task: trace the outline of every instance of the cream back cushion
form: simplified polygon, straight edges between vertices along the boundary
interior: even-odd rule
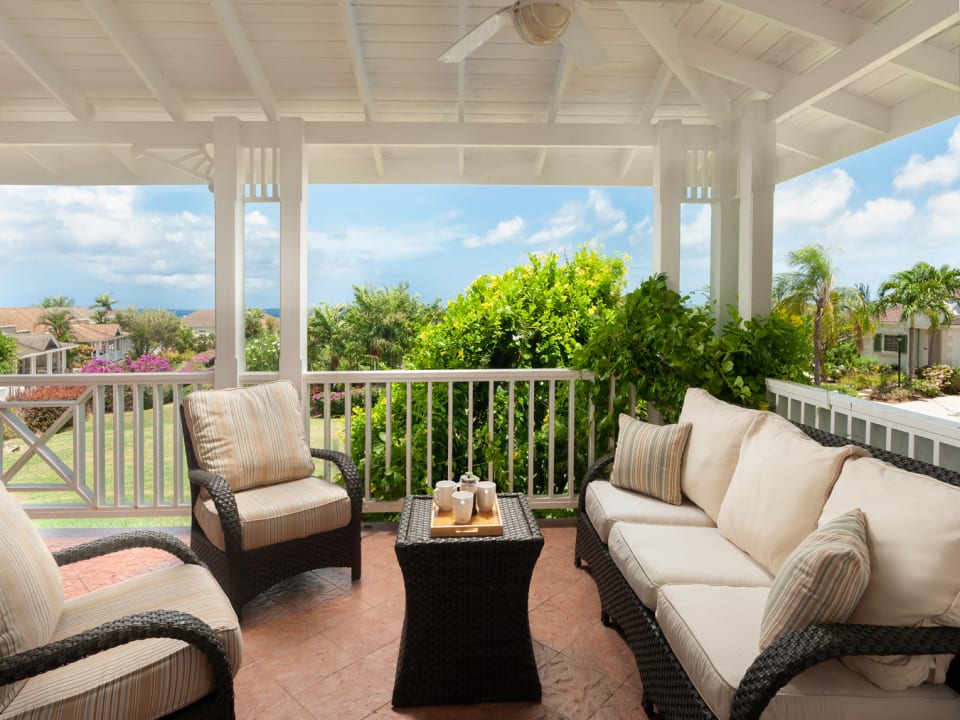
[[[625,414],[619,416],[619,435],[610,480],[612,485],[654,497],[674,505],[680,505],[682,500],[680,478],[684,451],[691,427],[688,423],[659,426],[637,420]]]
[[[234,491],[306,477],[313,473],[314,466],[305,434],[299,399],[293,384],[286,380],[245,388],[192,392],[184,401],[185,416],[199,467],[223,477]]]
[[[861,507],[867,518],[867,540],[871,558],[871,576],[865,591],[849,622],[901,626],[960,625],[960,488],[923,475],[899,469],[875,459],[859,459],[845,464],[834,489],[823,510],[821,524],[855,507]],[[943,682],[951,655],[927,656],[848,657],[843,662],[884,689],[903,689],[926,681]]]
[[[851,446],[836,448],[824,447],[783,418],[773,413],[764,412],[746,433],[734,475],[722,503],[717,523],[721,532],[770,572],[776,576],[787,557],[801,541],[815,529],[825,502],[847,458],[865,455],[865,450]]]
[[[44,542],[24,511],[0,482],[0,659],[47,644],[52,637],[64,605],[64,594],[60,570]],[[0,686],[0,712],[9,704],[23,684],[22,682]]]
[[[701,508],[715,522],[738,460],[742,441],[749,427],[759,415],[758,411],[740,407],[718,400],[704,390],[696,388],[688,388],[678,422],[692,424],[686,449],[681,476],[682,493]]]

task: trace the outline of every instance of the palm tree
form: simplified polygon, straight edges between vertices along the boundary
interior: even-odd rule
[[[931,336],[943,326],[951,323],[954,315],[951,303],[960,291],[960,269],[944,264],[939,269],[921,260],[911,268],[895,273],[880,285],[875,309],[878,315],[898,306],[902,308],[901,323],[909,323],[908,360],[908,378],[912,379],[915,370],[916,354],[914,346],[915,340],[915,324],[917,315],[925,315],[930,323],[928,332]]]
[[[50,333],[60,342],[66,342],[70,340],[72,335],[72,323],[74,319],[74,315],[67,307],[51,306],[44,310],[39,317],[39,324],[47,328]]]
[[[116,299],[112,297],[112,293],[107,293],[100,294],[95,296],[94,303],[90,308],[95,310],[94,317],[96,324],[102,324],[106,323],[115,304],[118,303]]]

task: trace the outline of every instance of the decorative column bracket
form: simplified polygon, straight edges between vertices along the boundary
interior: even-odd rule
[[[187,173],[205,182],[212,188],[211,184],[213,175],[214,162],[213,158],[204,146],[192,148],[149,148],[141,146],[131,146],[131,156],[138,160],[147,157],[176,169]],[[175,152],[180,154],[173,156],[161,154]]]

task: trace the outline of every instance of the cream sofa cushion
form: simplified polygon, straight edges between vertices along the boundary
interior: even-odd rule
[[[861,459],[845,464],[835,487],[823,510],[821,523],[855,507],[861,507],[867,518],[867,540],[871,558],[871,577],[864,594],[850,618],[850,622],[902,626],[935,625],[960,626],[960,488],[926,476],[899,469],[875,459]],[[907,687],[930,679],[942,683],[951,655],[937,656],[850,658],[844,661],[881,687],[896,688]]]
[[[666,639],[701,696],[719,720],[729,720],[735,690],[758,654],[760,620],[768,592],[766,588],[699,585],[666,585],[660,589],[656,617]],[[827,719],[874,720],[946,720],[960,718],[960,696],[947,685],[928,685],[895,692],[883,691],[836,660],[828,660],[809,669],[790,680],[772,700],[763,714],[763,720],[823,720]]]
[[[602,541],[607,544],[611,529],[615,523],[620,521],[658,525],[674,525],[714,527],[714,523],[704,511],[688,500],[683,500],[680,505],[672,505],[651,497],[616,487],[607,481],[595,480],[588,483],[584,501],[587,515]]]
[[[783,418],[773,413],[764,412],[748,430],[741,447],[740,457],[720,509],[717,524],[722,533],[773,574],[778,573],[786,558],[800,542],[816,528],[821,511],[846,459],[866,455],[865,451],[854,446],[824,447]]]
[[[869,553],[866,542],[866,527],[863,512],[858,508],[831,519],[804,539],[787,558],[771,587],[762,618],[759,649],[763,650],[789,631],[814,624],[846,623],[860,599],[869,581],[870,569]]]
[[[678,422],[689,422],[692,426],[685,453],[681,478],[681,487],[683,494],[704,510],[711,519],[715,522],[739,457],[741,443],[748,429],[758,415],[758,411],[733,405],[717,399],[704,390],[690,387],[686,393]]]
[[[64,593],[60,571],[49,550],[25,512],[0,481],[0,659],[46,644],[51,638],[64,605]],[[22,686],[23,682],[0,686],[0,712],[8,704]]]
[[[132,642],[99,653],[27,680],[21,691],[0,718],[96,718],[100,720],[135,720],[176,711],[208,693],[214,686],[209,664],[200,651],[177,639],[159,638]],[[211,574],[203,566],[177,564],[125,580],[67,601],[51,640],[58,640],[128,615],[157,609],[178,610],[194,615],[212,627],[223,643],[234,674],[239,670],[242,660],[241,632],[235,612]]]
[[[691,427],[689,423],[658,426],[635,419],[625,414],[620,414],[618,440],[610,480],[613,485],[657,498],[672,505],[679,505],[682,500],[680,480],[684,452]]]
[[[610,533],[608,547],[612,560],[643,604],[652,609],[656,607],[658,589],[665,584],[678,583],[755,586],[768,587],[774,578],[738,548],[723,537],[716,528],[636,524],[621,522],[615,524]]]
[[[351,504],[349,496],[344,488],[322,478],[312,476],[275,485],[262,486],[234,493],[240,519],[242,550],[249,550],[301,538],[347,526],[351,519]],[[205,535],[220,551],[225,551],[225,542],[221,524],[213,499],[200,496],[194,506],[194,514]]]
[[[183,404],[187,425],[199,468],[224,477],[234,492],[252,487],[302,478],[313,473],[314,466],[306,438],[297,391],[289,381],[279,381],[250,387],[193,392],[185,398]]]

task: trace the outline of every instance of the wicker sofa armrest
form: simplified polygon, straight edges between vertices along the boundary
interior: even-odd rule
[[[730,720],[757,720],[776,693],[792,678],[807,669],[826,660],[851,655],[915,655],[960,653],[960,627],[901,627],[849,624],[831,624],[804,627],[786,634],[760,654],[749,668],[735,693]]]
[[[579,512],[585,512],[585,500],[586,490],[590,482],[596,479],[600,479],[609,475],[608,467],[612,465],[615,455],[614,453],[609,453],[595,460],[588,468],[581,483],[579,490],[578,507]]]
[[[337,466],[344,480],[345,487],[352,503],[362,505],[364,490],[358,469],[350,457],[342,452],[326,449],[310,448],[312,457],[333,462]]]
[[[242,548],[241,524],[234,494],[228,483],[222,476],[200,469],[191,469],[188,474],[192,490],[193,502],[196,503],[196,495],[202,489],[207,491],[212,499],[218,514],[224,537],[225,546],[228,552],[240,552]]]
[[[222,642],[211,627],[194,616],[180,611],[155,610],[129,616],[106,623],[73,636],[4,658],[0,662],[0,685],[14,683],[75,662],[89,656],[136,640],[167,637],[184,641],[199,649],[209,661],[214,681],[214,696],[210,717],[234,718],[234,691],[231,666]]]
[[[124,550],[139,547],[147,547],[163,550],[173,555],[186,564],[201,564],[200,560],[187,545],[169,533],[155,530],[141,530],[121,533],[79,544],[53,552],[53,556],[58,565],[62,566]]]

